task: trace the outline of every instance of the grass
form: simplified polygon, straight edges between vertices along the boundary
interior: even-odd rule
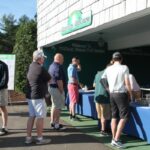
[[[98,125],[98,121],[91,118],[79,115],[78,114],[79,121],[71,121],[68,116],[69,116],[69,113],[67,109],[64,109],[61,114],[61,119],[70,124],[81,131],[82,132],[95,138],[107,146],[112,149],[117,149],[110,145],[111,139],[112,138],[111,136],[101,137],[99,133]],[[131,150],[149,150],[150,148],[150,144],[147,144],[147,142],[134,137],[128,136],[124,134],[121,135],[121,140],[125,142],[126,149]]]

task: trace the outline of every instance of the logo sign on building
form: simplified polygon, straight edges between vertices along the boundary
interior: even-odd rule
[[[15,55],[11,54],[0,54],[0,60],[4,62],[8,65],[9,73],[9,79],[8,86],[8,90],[14,90],[14,86],[15,74],[15,59],[16,59]]]
[[[91,11],[84,13],[83,13],[79,10],[75,10],[77,11],[72,12],[68,19],[68,25],[62,28],[62,35],[66,35],[67,34],[83,28],[88,26],[92,24],[92,13]]]

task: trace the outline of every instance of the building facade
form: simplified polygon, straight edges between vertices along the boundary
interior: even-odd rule
[[[146,45],[150,44],[148,37],[150,37],[149,21],[150,15],[150,0],[37,0],[37,10],[38,32],[38,47],[40,48],[52,46],[72,39],[83,40],[96,41],[101,42],[98,40],[102,37],[108,44],[108,49],[112,50],[116,49]],[[66,27],[68,23],[68,19],[72,13],[77,10],[82,11],[82,14],[86,13],[91,11],[92,21],[90,25],[74,31],[62,36],[63,27]]]
[[[93,79],[95,74],[97,70],[104,69],[109,62],[111,58],[111,53],[115,50],[122,50],[125,56],[125,63],[129,66],[131,73],[133,73],[141,85],[146,85],[147,83],[150,85],[149,77],[150,75],[150,71],[145,70],[143,66],[150,65],[149,59],[150,55],[148,51],[150,43],[150,0],[37,0],[37,10],[38,46],[39,49],[43,49],[48,57],[46,64],[47,68],[49,64],[53,60],[53,56],[56,52],[60,52],[64,54],[65,58],[65,62],[64,66],[67,67],[71,60],[72,56],[78,56],[81,61],[83,70],[80,75],[81,82],[88,85],[92,85]]]

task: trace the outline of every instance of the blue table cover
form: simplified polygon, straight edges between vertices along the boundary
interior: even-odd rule
[[[97,115],[94,99],[94,91],[84,91],[80,90],[79,93],[79,102],[77,104],[75,110],[76,108],[76,113],[81,115],[91,117],[97,119]],[[69,109],[69,97],[67,94],[66,103],[66,104]]]
[[[124,133],[128,134],[129,135],[137,137],[147,141],[149,144],[150,142],[150,107],[145,107],[139,106],[135,104],[131,104],[130,107],[131,110],[131,114],[129,119],[126,124],[124,129]]]

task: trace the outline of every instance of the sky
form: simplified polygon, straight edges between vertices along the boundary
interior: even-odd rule
[[[21,16],[25,15],[29,17],[30,19],[34,18],[34,17],[36,13],[36,1],[38,0],[0,0],[0,19],[5,13],[6,15],[10,14],[14,15],[14,17],[17,21]]]

